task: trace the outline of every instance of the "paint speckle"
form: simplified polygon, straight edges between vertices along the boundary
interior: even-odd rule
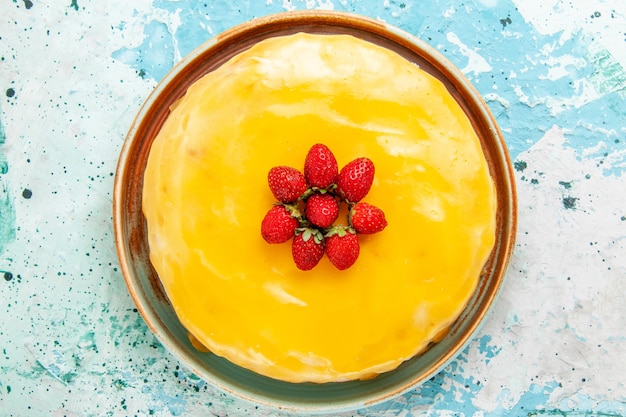
[[[507,18],[501,19],[500,18],[500,22],[501,24],[503,29],[508,25],[512,23],[510,16],[505,17]]]
[[[11,98],[15,96],[15,90],[12,88],[8,88],[5,93],[7,97]]]
[[[30,0],[24,0],[24,4],[26,8],[27,9],[31,9],[33,5],[33,2]]]
[[[567,189],[571,189],[572,185],[571,182],[559,181],[559,183],[563,188]]]
[[[31,198],[33,194],[31,190],[27,188],[25,189],[24,189],[22,193],[22,197],[26,199],[30,199]]]
[[[562,200],[564,208],[569,209],[575,209],[576,207],[576,202],[578,199],[579,198],[568,196],[562,198]]]
[[[516,161],[514,162],[514,166],[515,170],[519,172],[523,172],[527,167],[527,163],[524,161],[519,160],[521,161]]]
[[[7,271],[5,271],[3,275],[5,281],[11,281],[13,278],[13,274],[11,272]]]
[[[77,4],[77,0],[72,0],[70,6],[71,7],[75,9],[77,12],[79,8],[78,2]]]

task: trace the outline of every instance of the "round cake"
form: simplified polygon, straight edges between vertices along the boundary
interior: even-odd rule
[[[370,378],[390,370],[423,351],[445,333],[471,298],[495,242],[496,194],[479,139],[465,113],[440,81],[394,52],[348,35],[301,34],[265,39],[195,82],[175,105],[153,143],[144,176],[142,203],[147,225],[151,261],[182,325],[187,329],[194,344],[260,374],[285,381],[322,383]],[[267,245],[259,231],[265,213],[276,202],[266,183],[269,169],[283,164],[301,169],[308,150],[317,142],[329,146],[341,166],[359,157],[368,157],[377,170],[366,201],[384,210],[388,225],[381,233],[360,236],[360,256],[351,268],[339,271],[324,257],[312,271],[300,271],[292,260],[289,244]]]

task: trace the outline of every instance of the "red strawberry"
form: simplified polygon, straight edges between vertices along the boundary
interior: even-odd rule
[[[264,240],[269,243],[272,244],[284,243],[294,236],[296,229],[299,225],[299,221],[285,205],[274,205],[266,214],[261,225],[261,233]]]
[[[306,156],[304,168],[304,175],[310,187],[326,188],[335,183],[338,173],[338,165],[336,159],[333,154],[327,146],[322,144],[315,144],[310,149]]]
[[[361,157],[350,162],[342,168],[338,176],[337,183],[337,191],[340,196],[348,202],[355,203],[361,200],[369,191],[373,182],[375,169],[372,161],[365,157]]]
[[[292,245],[292,257],[298,269],[306,271],[315,267],[319,262],[323,256],[324,252],[324,239],[321,233],[318,230],[306,228],[302,233],[298,234],[293,238]]]
[[[333,265],[340,270],[344,270],[352,266],[356,261],[360,252],[360,245],[356,235],[351,229],[344,227],[336,227],[327,234],[325,239],[326,245],[326,254]]]
[[[366,234],[373,234],[382,231],[388,224],[386,220],[384,212],[380,208],[365,202],[358,202],[351,210],[349,214],[350,223],[357,233]]]
[[[333,195],[329,194],[319,194],[317,193],[310,196],[306,201],[305,214],[310,223],[321,228],[328,228],[334,223],[338,216],[339,212],[339,204]]]
[[[307,185],[304,176],[301,172],[294,168],[286,166],[278,166],[270,169],[268,173],[268,184],[275,198],[282,203],[291,203],[296,201],[307,189]]]

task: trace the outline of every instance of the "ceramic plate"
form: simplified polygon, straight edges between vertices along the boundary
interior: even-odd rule
[[[193,372],[211,384],[238,397],[254,402],[291,411],[322,412],[347,410],[376,404],[413,389],[436,374],[462,350],[480,326],[498,294],[513,247],[516,227],[516,198],[512,168],[503,138],[493,117],[481,97],[460,71],[424,42],[382,22],[351,14],[321,11],[283,13],[257,19],[228,30],[199,47],[174,67],[149,96],[132,124],[122,148],[115,178],[114,193],[114,231],[122,272],[130,293],[145,321],[164,346]],[[169,107],[184,94],[191,84],[235,55],[268,37],[293,34],[298,32],[329,34],[350,34],[394,51],[416,64],[442,81],[467,114],[480,138],[497,190],[497,230],[496,243],[474,295],[447,335],[424,353],[402,364],[399,368],[370,380],[322,384],[295,384],[271,379],[239,367],[213,354],[199,352],[191,346],[185,329],[179,322],[149,261],[146,228],[141,206],[143,175],[151,144],[169,113]]]

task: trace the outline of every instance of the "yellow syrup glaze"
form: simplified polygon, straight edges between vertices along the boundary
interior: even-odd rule
[[[196,82],[175,106],[152,146],[144,178],[143,209],[147,220],[151,260],[180,321],[201,345],[235,363],[269,377],[294,382],[327,382],[366,378],[392,369],[420,352],[457,318],[474,291],[495,239],[495,190],[479,141],[466,115],[440,82],[397,54],[350,36],[299,34],[262,41]],[[361,255],[353,267],[338,272],[325,257],[313,271],[299,271],[291,259],[291,244],[268,245],[261,237],[260,222],[275,200],[267,185],[267,173],[272,166],[287,165],[302,169],[307,151],[315,143],[324,143],[334,152],[340,167],[361,155],[370,158],[376,166],[374,184],[364,200],[383,209],[389,225],[379,234],[360,236]]]

